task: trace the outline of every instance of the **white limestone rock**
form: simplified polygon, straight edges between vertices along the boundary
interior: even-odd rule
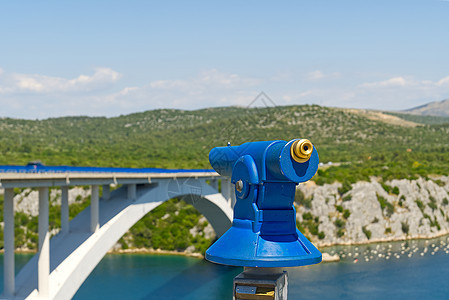
[[[14,197],[14,207],[15,211],[19,211],[34,216],[38,216],[39,202],[39,191],[28,188],[23,190],[20,194],[16,194]],[[69,188],[68,197],[69,204],[81,201],[91,195],[91,190],[80,187],[75,187],[70,189]],[[60,189],[51,189],[49,192],[49,198],[51,203],[55,205],[61,205],[61,193]]]
[[[343,244],[353,244],[370,242],[414,238],[432,237],[449,233],[449,205],[444,203],[449,202],[449,176],[440,176],[429,180],[422,178],[414,180],[403,179],[390,181],[385,183],[391,188],[389,193],[384,189],[377,178],[371,178],[370,182],[358,182],[352,185],[352,189],[343,195],[339,194],[338,189],[342,185],[337,183],[318,186],[312,183],[304,184],[298,187],[306,198],[312,198],[311,207],[307,208],[301,205],[297,206],[297,221],[303,223],[303,214],[308,212],[319,219],[319,231],[324,233],[325,237],[321,240],[316,236],[306,233],[316,245]],[[344,235],[339,238],[337,234],[338,229],[334,222],[338,219],[345,221]],[[386,207],[382,209],[379,200],[380,196],[394,207],[394,211],[390,216]],[[346,209],[350,211],[349,217],[345,218],[343,214]],[[399,194],[392,193],[394,187],[399,188]],[[336,209],[339,205],[343,207],[342,213]],[[371,239],[366,236],[369,230]]]

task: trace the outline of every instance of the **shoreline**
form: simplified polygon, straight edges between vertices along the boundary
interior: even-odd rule
[[[336,254],[332,255],[326,252],[327,248],[338,246],[355,246],[375,244],[385,243],[392,242],[411,241],[416,240],[429,240],[445,236],[449,236],[449,231],[444,233],[437,233],[430,236],[407,237],[387,239],[381,239],[371,240],[368,242],[350,242],[330,244],[322,244],[316,247],[322,248],[322,262],[326,263],[329,262],[336,262],[340,261],[340,257]],[[171,250],[167,250],[146,248],[133,248],[129,249],[125,249],[111,250],[106,253],[109,254],[137,254],[160,255],[173,255],[189,257],[200,259],[204,259],[204,255],[200,253]],[[15,254],[36,254],[38,250],[25,249],[21,248],[15,250]],[[4,249],[0,249],[0,253],[4,253]]]
[[[445,236],[449,236],[449,231],[445,231],[445,232],[436,233],[429,235],[425,236],[401,237],[397,237],[377,239],[373,239],[368,241],[354,242],[331,243],[321,243],[323,244],[317,243],[312,243],[316,246],[320,248],[325,248],[337,246],[351,246],[366,245],[379,243],[398,242],[402,241],[419,240],[428,240],[437,238]]]
[[[127,249],[111,250],[106,253],[109,254],[150,254],[171,255],[176,255],[181,256],[192,257],[202,259],[204,259],[204,257],[201,253],[170,250],[155,249],[141,248],[133,248],[131,249]]]

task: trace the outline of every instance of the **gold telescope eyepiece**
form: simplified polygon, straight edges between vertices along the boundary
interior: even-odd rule
[[[307,139],[301,139],[294,142],[291,147],[291,156],[296,162],[303,163],[309,160],[313,151],[313,146],[311,142]]]

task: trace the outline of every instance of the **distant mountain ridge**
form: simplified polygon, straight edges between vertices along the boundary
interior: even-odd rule
[[[402,112],[418,115],[428,116],[432,116],[449,117],[449,99],[444,100],[432,102],[419,106],[405,110]]]

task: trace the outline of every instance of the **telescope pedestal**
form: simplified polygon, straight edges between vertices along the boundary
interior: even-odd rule
[[[262,299],[285,300],[287,299],[288,273],[281,268],[269,268],[249,267],[245,267],[243,272],[234,278],[233,300],[244,299]]]

